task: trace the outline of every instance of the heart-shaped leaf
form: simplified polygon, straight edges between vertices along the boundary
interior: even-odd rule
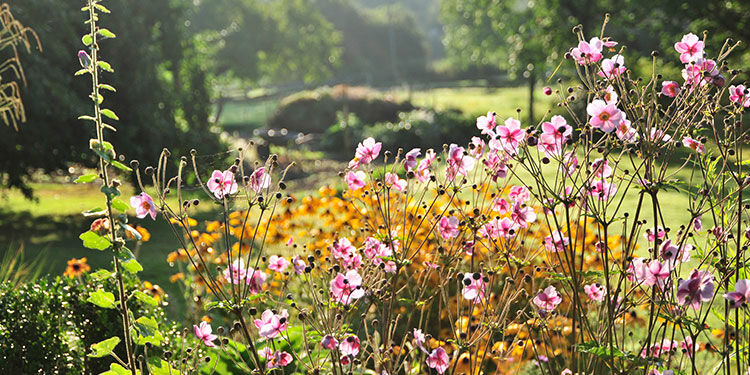
[[[116,336],[91,345],[91,352],[88,356],[90,357],[99,358],[106,356],[112,353],[114,349],[120,341],[119,337]]]
[[[109,248],[112,244],[107,238],[100,235],[92,231],[88,231],[83,233],[78,237],[83,241],[83,246],[90,249],[105,250]]]
[[[114,294],[100,289],[91,293],[88,298],[87,301],[100,307],[104,308],[113,309],[116,307]]]

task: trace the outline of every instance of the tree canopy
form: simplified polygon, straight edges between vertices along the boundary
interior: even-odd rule
[[[127,37],[114,39],[103,56],[116,70],[112,83],[119,90],[107,97],[107,106],[115,111],[120,118],[115,147],[126,151],[126,160],[139,159],[145,164],[154,162],[164,146],[182,154],[194,147],[203,153],[216,152],[220,147],[218,136],[209,129],[210,97],[204,69],[194,49],[194,44],[184,31],[185,2],[165,0],[121,0],[107,4],[115,16],[104,15],[108,29],[116,33],[126,33]],[[84,30],[81,2],[77,0],[41,0],[31,1],[11,0],[10,5],[17,18],[37,32],[44,51],[23,56],[28,85],[22,92],[28,121],[16,131],[11,127],[0,127],[0,185],[20,188],[27,194],[31,194],[28,184],[29,178],[37,168],[49,173],[67,169],[70,163],[91,164],[95,161],[86,141],[93,134],[89,123],[76,119],[90,107],[86,92],[90,89],[83,81],[74,79],[73,73],[80,68],[75,51],[85,47],[79,39]]]

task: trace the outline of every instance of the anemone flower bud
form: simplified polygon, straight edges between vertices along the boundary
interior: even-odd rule
[[[91,59],[89,55],[85,51],[81,50],[79,50],[77,55],[79,60],[80,65],[84,68],[88,68],[89,67],[91,63]]]

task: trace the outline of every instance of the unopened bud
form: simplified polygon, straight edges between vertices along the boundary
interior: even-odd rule
[[[84,50],[79,50],[78,53],[78,57],[80,65],[84,68],[88,68],[91,64],[91,59],[87,52],[83,51]]]

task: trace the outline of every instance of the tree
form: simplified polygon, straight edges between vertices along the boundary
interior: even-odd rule
[[[710,44],[718,50],[727,37],[750,42],[750,2],[737,0],[717,2],[692,0],[688,1],[670,0],[660,1],[630,0],[624,1],[604,0],[442,0],[442,16],[445,26],[447,51],[454,64],[464,68],[479,65],[496,65],[506,70],[512,78],[522,74],[527,75],[531,94],[537,78],[557,67],[564,53],[578,42],[571,29],[579,24],[586,38],[600,36],[605,13],[611,16],[604,35],[627,46],[630,65],[640,58],[649,58],[652,50],[672,51],[674,43],[685,33],[707,30]],[[748,54],[747,44],[743,44],[731,57],[738,61]],[[530,109],[534,98],[530,96]]]
[[[207,57],[209,71],[212,79],[227,86],[239,82],[244,85],[257,85],[320,82],[330,77],[338,61],[340,51],[338,47],[340,36],[330,23],[322,16],[311,0],[282,0],[271,2],[262,2],[251,0],[204,0],[198,2],[188,16],[189,31],[200,41],[202,54]],[[218,92],[218,97],[214,99],[218,106],[213,122],[218,122],[228,97],[222,92]]]
[[[353,83],[364,83],[371,85],[377,82],[395,82],[402,83],[425,76],[427,69],[427,51],[423,35],[418,29],[412,12],[393,2],[370,10],[359,9],[349,0],[317,0],[316,4],[326,19],[330,21],[342,36],[341,44],[342,48],[341,63],[336,71],[338,80]]]
[[[227,75],[254,84],[272,82],[290,82],[294,81],[315,82],[329,78],[339,56],[338,44],[340,37],[334,28],[318,11],[311,0],[282,0],[271,2],[263,2],[248,0],[202,0],[190,16],[190,32],[200,37],[207,45],[206,52],[212,56],[213,70],[216,75]]]
[[[495,65],[507,71],[511,78],[525,77],[529,86],[529,122],[534,123],[533,102],[534,87],[538,79],[555,68],[562,56],[561,39],[574,40],[571,34],[561,36],[558,17],[550,17],[541,7],[531,2],[526,2],[499,0],[442,0],[442,14],[446,35],[445,39],[448,55],[454,62],[464,67],[475,65]]]
[[[111,40],[112,47],[102,57],[118,69],[112,83],[119,90],[106,98],[106,105],[117,113],[120,118],[115,147],[124,152],[127,159],[139,159],[144,164],[154,163],[164,146],[184,155],[194,146],[202,153],[213,153],[223,148],[216,133],[209,131],[208,115],[210,102],[192,100],[197,96],[207,96],[208,85],[201,81],[200,62],[188,57],[195,44],[184,32],[184,8],[181,1],[159,0],[145,1],[123,0],[106,4],[116,16],[105,15],[109,30],[127,36]],[[88,146],[90,124],[76,119],[90,106],[86,94],[90,89],[83,81],[74,79],[73,74],[80,67],[74,51],[82,49],[80,36],[85,30],[80,0],[42,0],[28,1],[16,0],[11,3],[17,18],[34,27],[45,50],[25,57],[24,65],[28,86],[23,95],[27,116],[27,124],[16,131],[8,127],[0,128],[0,184],[5,187],[19,188],[31,197],[28,181],[37,169],[49,173],[66,170],[71,162],[92,166],[95,160]]]

